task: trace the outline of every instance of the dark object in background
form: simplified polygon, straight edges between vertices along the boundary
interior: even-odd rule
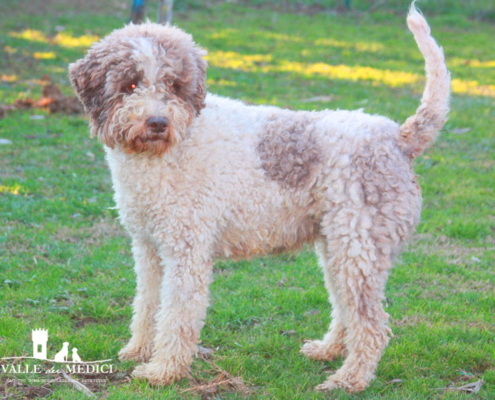
[[[131,22],[135,24],[139,24],[143,22],[145,11],[146,4],[146,0],[133,0],[132,2],[131,15]]]
[[[158,10],[157,23],[162,24],[171,24],[172,20],[173,0],[159,0]],[[139,24],[143,22],[145,14],[146,4],[146,0],[133,0],[131,10],[131,22],[135,24]]]
[[[36,103],[41,102],[41,107],[48,107],[50,113],[61,112],[67,114],[71,114],[84,113],[84,109],[83,106],[77,97],[73,96],[68,97],[64,95],[56,84],[50,82],[45,85],[43,89],[43,97]]]
[[[0,119],[5,117],[7,112],[17,110],[37,108],[47,108],[50,113],[54,113],[59,112],[67,114],[73,114],[84,113],[84,107],[76,96],[65,96],[57,85],[51,81],[50,77],[45,76],[41,79],[46,82],[43,88],[42,97],[37,100],[31,98],[19,99],[16,100],[13,105],[0,105]]]

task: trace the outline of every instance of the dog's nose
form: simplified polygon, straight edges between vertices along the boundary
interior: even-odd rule
[[[163,117],[152,117],[147,120],[147,124],[151,131],[155,133],[161,133],[165,131],[169,125],[169,122],[167,118]]]

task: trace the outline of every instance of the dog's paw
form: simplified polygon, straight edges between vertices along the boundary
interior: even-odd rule
[[[337,389],[344,389],[348,393],[355,393],[363,391],[367,387],[369,382],[357,379],[345,379],[347,378],[338,373],[331,376],[323,383],[315,387],[315,391],[331,391]]]
[[[152,355],[152,345],[144,346],[137,346],[132,343],[128,343],[119,353],[118,356],[121,361],[130,360],[141,362],[148,362]]]
[[[300,351],[305,356],[312,359],[326,361],[330,361],[346,353],[346,349],[344,343],[327,343],[320,340],[315,340],[313,341],[309,341],[304,344]]]
[[[150,362],[150,363],[139,365],[141,366],[136,367],[132,373],[132,375],[138,379],[144,379],[148,381],[151,385],[156,386],[166,386],[171,384],[187,376],[188,370],[180,370],[173,368],[166,364],[161,364]]]

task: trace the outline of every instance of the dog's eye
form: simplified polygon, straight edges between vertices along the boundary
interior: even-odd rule
[[[135,82],[130,82],[125,86],[124,91],[127,93],[131,93],[136,89],[137,85],[137,83]]]

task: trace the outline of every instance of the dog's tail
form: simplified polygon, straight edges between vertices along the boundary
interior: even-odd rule
[[[399,145],[404,153],[412,159],[418,157],[434,140],[446,121],[449,110],[450,75],[447,69],[443,52],[430,34],[430,27],[425,19],[416,8],[413,1],[407,19],[408,27],[413,34],[419,48],[425,59],[427,82],[420,105],[415,114],[407,119],[400,129]]]

